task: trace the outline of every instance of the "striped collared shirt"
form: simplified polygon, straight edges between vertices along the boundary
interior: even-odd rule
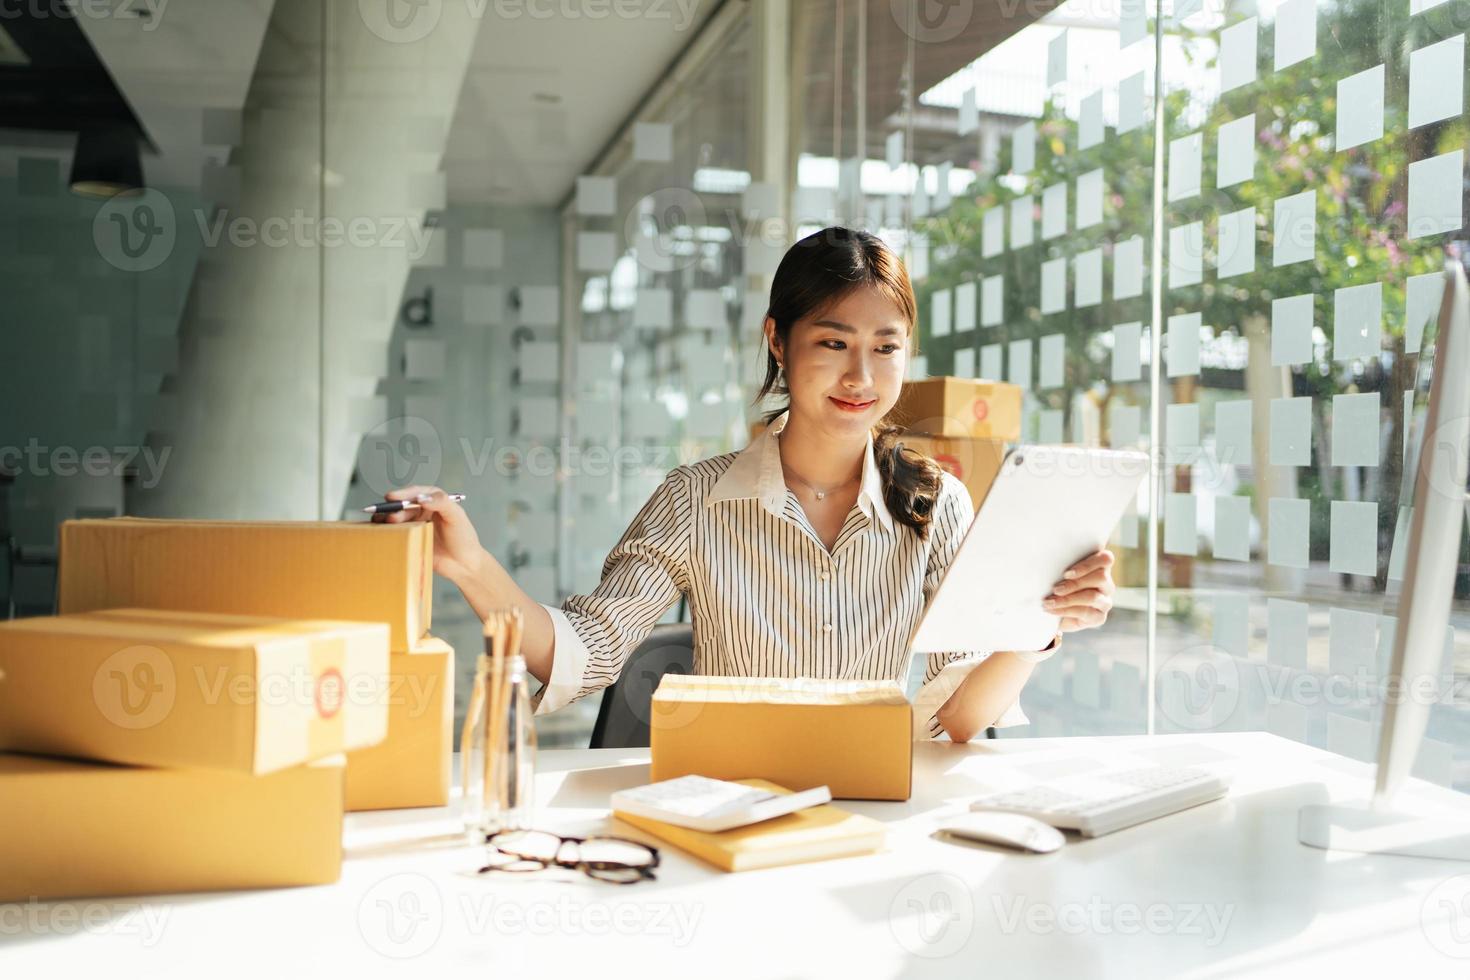
[[[555,630],[553,670],[536,711],[549,712],[615,682],[629,655],[682,594],[688,596],[693,625],[695,674],[725,676],[889,680],[905,685],[911,661],[908,644],[927,600],[941,580],[974,514],[965,485],[946,472],[927,541],[889,514],[869,435],[859,493],[829,553],[784,479],[777,440],[790,413],[782,413],[745,449],[671,470],[605,560],[600,582],[590,594],[569,596],[559,609],[547,605]],[[942,729],[933,714],[988,651],[929,654],[923,685],[914,700],[915,738],[935,737]],[[996,725],[1026,724],[1018,705],[1011,706]]]

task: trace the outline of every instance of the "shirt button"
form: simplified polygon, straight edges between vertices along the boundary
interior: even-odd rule
[[[822,571],[819,576],[822,581],[830,580],[830,572]]]
[[[823,625],[822,629],[824,633],[831,633],[833,629],[832,623],[827,623]]]

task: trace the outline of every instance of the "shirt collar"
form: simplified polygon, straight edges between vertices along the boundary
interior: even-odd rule
[[[773,516],[784,517],[787,489],[782,473],[778,439],[789,418],[789,410],[776,417],[736,458],[716,482],[706,498],[706,505],[724,500],[756,498]],[[869,432],[857,505],[870,520],[876,520],[892,531],[893,520],[884,500],[881,475],[874,454],[873,435]]]

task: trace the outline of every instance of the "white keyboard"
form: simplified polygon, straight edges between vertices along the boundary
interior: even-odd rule
[[[1094,838],[1216,799],[1228,792],[1230,778],[1198,769],[1162,767],[1149,767],[1139,769],[1105,772],[1070,778],[1053,784],[989,795],[973,801],[970,809],[1010,812],[1033,817],[1059,829],[1072,830]]]

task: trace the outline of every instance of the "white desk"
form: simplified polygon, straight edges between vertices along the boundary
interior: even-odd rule
[[[457,826],[448,809],[351,815],[342,880],[334,886],[146,900],[142,916],[132,901],[46,903],[40,928],[0,920],[0,976],[196,977],[367,977],[410,969],[419,977],[903,976],[1024,977],[1464,977],[1470,974],[1470,904],[1453,923],[1448,881],[1470,867],[1418,859],[1327,854],[1296,842],[1296,812],[1305,803],[1366,793],[1366,767],[1264,733],[1154,738],[1047,739],[918,745],[913,798],[905,803],[841,803],[890,825],[889,851],[879,855],[725,875],[663,846],[659,880],[626,887],[597,883],[565,871],[524,878],[471,875],[480,851],[457,842],[424,842]],[[1057,853],[1035,857],[932,837],[936,822],[982,790],[1055,774],[1099,753],[1135,755],[1166,764],[1232,765],[1237,782],[1227,799],[1097,840],[1075,839]],[[636,832],[607,818],[608,793],[647,781],[646,749],[542,752],[538,788],[542,826],[567,833]],[[116,917],[91,933],[57,916],[102,907]]]

